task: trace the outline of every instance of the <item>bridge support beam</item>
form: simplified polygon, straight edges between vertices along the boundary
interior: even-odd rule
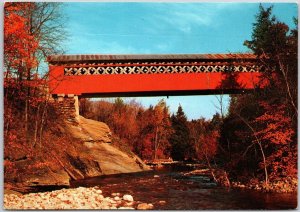
[[[58,110],[62,117],[63,115],[64,119],[70,122],[77,123],[79,120],[79,103],[78,96],[73,94],[58,94],[52,96],[53,98],[53,102],[55,106]]]

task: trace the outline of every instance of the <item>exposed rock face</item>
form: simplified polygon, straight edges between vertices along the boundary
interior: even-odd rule
[[[70,133],[73,137],[82,141],[91,142],[102,142],[111,143],[111,132],[109,128],[105,123],[96,121],[95,120],[87,119],[81,116],[79,116],[78,125],[67,124],[66,129],[67,127],[66,131]]]
[[[70,126],[69,131],[74,137],[84,141],[83,144],[82,149],[84,149],[84,155],[88,155],[93,161],[80,161],[87,165],[87,169],[90,167],[96,167],[100,173],[95,173],[95,170],[90,170],[90,173],[86,172],[87,176],[109,175],[110,174],[126,173],[137,172],[146,170],[150,170],[148,166],[144,164],[142,160],[132,153],[130,154],[123,152],[110,144],[111,142],[111,133],[108,126],[104,123],[84,118],[80,116],[78,126]]]
[[[61,129],[62,133],[69,133],[74,139],[70,145],[70,148],[68,145],[62,155],[55,154],[54,150],[49,152],[50,157],[52,157],[52,163],[48,164],[47,158],[44,162],[40,157],[17,161],[14,162],[18,171],[25,174],[18,174],[17,179],[13,180],[22,183],[23,188],[33,188],[41,186],[47,187],[56,186],[69,186],[69,181],[104,175],[137,172],[149,170],[151,169],[140,160],[134,153],[127,154],[111,144],[111,133],[108,126],[103,123],[87,119],[80,117],[77,126],[70,123]],[[30,171],[30,172],[25,169],[26,166],[37,167]],[[10,176],[6,175],[5,178],[10,179],[15,178],[15,176]],[[11,189],[22,191],[22,190],[12,187]],[[18,187],[16,183],[14,187]]]

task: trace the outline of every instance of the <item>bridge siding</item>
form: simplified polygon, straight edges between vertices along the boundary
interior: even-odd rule
[[[216,91],[217,94],[221,91],[218,87],[221,84],[222,80],[226,74],[222,73],[191,73],[169,74],[145,74],[101,75],[87,75],[65,76],[64,73],[64,66],[50,66],[50,90],[51,94],[73,94],[77,95],[86,94],[91,94],[96,96],[98,94],[141,92],[171,91],[186,91],[190,90],[193,91],[197,90],[202,91]],[[244,85],[243,89],[253,89],[255,84],[257,84],[259,79],[259,73],[255,72],[244,72],[238,74],[237,82]],[[225,91],[231,88],[224,88]],[[238,90],[242,88],[234,88]]]
[[[250,54],[217,54],[211,55],[208,54],[204,55],[70,55],[68,56],[64,55],[52,56],[48,58],[50,72],[49,83],[49,91],[53,98],[53,104],[57,106],[62,116],[67,120],[71,122],[77,123],[79,112],[78,96],[113,96],[116,94],[140,94],[146,92],[148,96],[150,94],[164,93],[169,95],[175,93],[185,93],[202,94],[213,94],[226,93],[239,90],[252,89],[258,84],[260,72],[235,72],[237,75],[237,82],[244,86],[241,88],[233,88],[231,84],[228,88],[220,89],[221,82],[227,74],[222,72],[206,73],[166,73],[144,74],[118,74],[74,75],[70,76],[64,75],[64,67],[69,66],[76,65],[77,62],[83,65],[92,61],[100,62],[109,61],[109,65],[113,61],[117,62],[122,61],[131,64],[138,61],[142,62],[151,61],[157,62],[158,61],[164,62],[168,61],[175,62],[185,62],[189,61],[204,62],[208,61],[221,65],[221,63],[241,63],[242,66],[255,62],[255,56]]]

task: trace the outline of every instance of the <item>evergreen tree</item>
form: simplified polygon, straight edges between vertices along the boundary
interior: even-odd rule
[[[290,30],[286,24],[279,22],[276,18],[272,16],[272,7],[265,9],[260,5],[256,21],[253,25],[252,39],[249,41],[245,41],[245,45],[255,53],[259,59],[256,65],[263,68],[261,78],[263,89],[256,90],[256,92],[248,94],[231,96],[231,101],[228,114],[221,128],[221,136],[219,153],[223,153],[223,158],[219,161],[225,161],[225,166],[230,173],[231,177],[235,176],[240,177],[250,176],[264,179],[267,186],[269,182],[292,178],[296,176],[297,170],[297,117],[298,113],[297,108],[297,33],[297,29]]]
[[[184,160],[184,159],[192,156],[191,153],[193,148],[190,144],[190,134],[188,126],[188,121],[180,104],[179,106],[175,117],[174,113],[171,118],[172,126],[174,130],[174,132],[171,136],[170,140],[171,148],[171,157],[175,160],[180,160],[180,161]]]

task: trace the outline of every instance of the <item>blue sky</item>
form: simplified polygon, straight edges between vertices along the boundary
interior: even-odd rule
[[[255,16],[258,11],[259,3],[188,3],[130,2],[110,2],[106,3],[102,2],[74,2],[72,3],[65,3],[64,12],[68,19],[66,23],[66,28],[69,34],[69,39],[65,44],[66,54],[160,54],[189,53],[219,53],[250,52],[243,44],[244,40],[251,39],[252,25],[255,21]],[[169,106],[172,113],[177,111],[180,102],[189,120],[201,117],[210,118],[218,111],[218,102],[216,96],[186,96],[184,97],[155,97],[137,98],[135,99],[147,108],[150,104],[155,105],[161,98],[165,98]],[[297,5],[293,3],[274,3],[273,13],[279,20],[284,22],[294,28],[292,17],[298,17]],[[227,106],[229,99],[227,95],[224,100]],[[263,4],[268,6],[271,4]]]

